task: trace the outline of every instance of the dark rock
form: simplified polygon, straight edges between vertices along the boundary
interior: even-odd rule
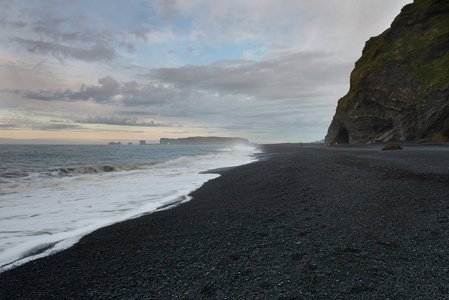
[[[337,108],[325,139],[325,144],[340,143],[356,143],[402,141],[414,141],[431,138],[435,134],[442,136],[441,140],[446,140],[449,134],[449,2],[436,0],[415,0],[413,4],[406,5],[387,30],[382,34],[367,41],[361,56],[351,74],[349,93],[339,100]]]
[[[383,146],[382,151],[387,150],[402,150],[402,149],[399,144],[395,143],[389,143],[391,144],[387,144],[384,148]]]
[[[416,143],[428,143],[426,142],[435,143],[440,143],[447,142],[449,139],[448,137],[446,137],[439,133],[435,133],[431,138],[423,139],[416,141]]]

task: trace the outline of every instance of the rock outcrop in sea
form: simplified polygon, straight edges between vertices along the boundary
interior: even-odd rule
[[[325,138],[325,143],[355,143],[430,140],[437,135],[443,141],[448,141],[449,133],[449,0],[415,0],[412,4],[406,5],[392,23],[390,28],[378,36],[370,38],[366,43],[361,56],[351,74],[349,92],[339,100],[336,111]]]

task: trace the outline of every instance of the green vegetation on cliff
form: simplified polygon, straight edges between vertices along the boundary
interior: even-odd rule
[[[435,0],[415,0],[415,2],[404,7],[389,29],[378,36],[370,38],[366,43],[361,57],[356,63],[350,79],[350,90],[344,97],[339,100],[339,107],[346,108],[350,105],[360,87],[369,74],[377,70],[387,63],[398,63],[419,79],[421,83],[421,100],[429,88],[433,86],[444,86],[449,84],[449,1]]]

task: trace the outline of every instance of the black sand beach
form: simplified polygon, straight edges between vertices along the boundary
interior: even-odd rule
[[[403,150],[381,151],[382,145],[349,146],[336,148],[320,146],[278,145],[265,146],[267,158],[255,163],[223,171],[222,176],[207,183],[192,194],[194,199],[175,208],[158,212],[101,229],[85,237],[71,249],[37,260],[0,274],[0,299],[118,298],[123,299],[334,299],[449,299],[449,149],[447,145],[410,145]]]

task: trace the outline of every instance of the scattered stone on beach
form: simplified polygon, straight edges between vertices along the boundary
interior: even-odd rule
[[[423,139],[419,140],[416,142],[417,144],[424,143],[443,143],[449,141],[449,138],[445,136],[440,133],[435,133],[431,138]]]
[[[387,144],[383,149],[382,147],[382,151],[387,150],[401,150],[403,149],[399,144],[395,143],[389,143],[391,144]]]
[[[263,299],[449,299],[448,245],[449,197],[449,152],[437,147],[416,147],[414,151],[405,151],[393,159],[379,152],[378,145],[330,148],[319,145],[300,148],[295,145],[263,145],[265,159],[224,171],[220,177],[210,180],[190,195],[193,199],[180,205],[102,228],[84,237],[72,247],[53,255],[36,260],[0,274],[0,299]]]
[[[441,143],[446,142],[448,141],[448,137],[445,136],[440,133],[436,133],[431,137],[430,142],[432,142]]]

